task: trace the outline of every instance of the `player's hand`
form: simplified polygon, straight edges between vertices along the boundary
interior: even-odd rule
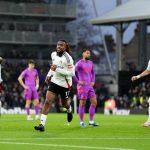
[[[53,64],[52,64],[50,68],[52,71],[55,71],[57,67],[57,65]]]
[[[40,89],[39,88],[39,84],[36,85],[36,90]]]
[[[131,79],[133,81],[137,80],[138,78],[138,76],[132,76]]]
[[[95,84],[95,82],[91,82],[91,86],[94,86]]]
[[[28,86],[24,86],[24,89],[27,90],[30,88]]]
[[[2,81],[4,80],[0,79],[0,83],[4,82]]]
[[[79,81],[80,86],[81,85],[85,85],[85,82],[83,81]]]
[[[2,64],[3,60],[2,56],[1,58],[0,56],[0,64]]]
[[[48,84],[51,79],[51,77],[47,76],[46,75],[45,83]]]

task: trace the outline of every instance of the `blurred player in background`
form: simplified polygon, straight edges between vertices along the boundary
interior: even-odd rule
[[[50,108],[53,102],[56,95],[60,95],[62,104],[63,107],[67,109],[67,121],[70,122],[71,122],[73,117],[72,113],[72,109],[71,107],[69,98],[70,94],[70,89],[72,85],[72,76],[76,75],[75,74],[73,60],[71,56],[69,55],[70,49],[69,44],[64,40],[60,40],[57,42],[56,51],[51,54],[52,64],[50,68],[50,70],[46,78],[46,82],[48,83],[48,87],[46,95],[46,99],[42,110],[41,119],[40,119],[41,121],[39,125],[34,127],[35,130],[44,131],[45,129],[44,127],[46,122],[47,116],[50,110]]]
[[[141,78],[150,74],[150,62],[149,60],[147,68],[141,73],[140,74],[136,76],[132,76],[131,79],[133,81],[137,80]],[[149,105],[148,112],[149,116],[147,121],[142,125],[145,127],[146,127],[150,126],[150,97],[148,100]]]
[[[24,89],[25,98],[26,102],[25,107],[27,115],[27,120],[33,120],[33,118],[31,118],[30,111],[30,105],[33,99],[33,101],[35,112],[35,118],[36,120],[39,119],[39,106],[38,93],[37,91],[39,87],[39,80],[38,71],[34,68],[35,66],[35,62],[33,60],[29,60],[28,64],[28,68],[25,69],[20,75],[18,79],[19,83],[21,84]]]
[[[84,119],[84,112],[85,108],[86,100],[89,99],[91,104],[89,110],[89,125],[92,126],[99,126],[99,124],[95,122],[94,122],[93,118],[94,120],[95,109],[97,105],[97,101],[95,92],[93,87],[95,83],[95,74],[93,64],[93,62],[89,60],[90,58],[91,53],[90,50],[86,49],[85,49],[82,54],[82,59],[77,62],[75,66],[75,72],[76,76],[72,78],[77,82],[77,90],[79,101],[79,107],[78,111],[80,120],[80,126],[83,127],[85,126]]]

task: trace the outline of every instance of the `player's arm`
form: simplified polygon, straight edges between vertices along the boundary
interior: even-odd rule
[[[75,83],[79,83],[79,81],[76,75],[72,77],[73,81],[75,81]],[[76,73],[75,72],[75,74],[76,74]]]
[[[134,81],[145,76],[149,75],[150,73],[150,60],[148,63],[147,69],[142,72],[141,74],[134,76],[131,77],[131,80]]]
[[[24,84],[23,79],[20,75],[18,78],[18,80],[19,82],[24,89],[28,89],[28,87]]]
[[[79,63],[77,62],[75,66],[75,76],[73,76],[73,80],[77,83],[79,83],[78,75],[79,67]]]
[[[146,70],[148,69],[144,70],[141,74],[134,76],[131,77],[132,82],[133,81],[138,80],[138,79],[148,75],[150,74],[150,70]]]
[[[63,69],[62,68],[58,68],[57,65],[53,64],[51,66],[51,70],[59,73],[62,75],[67,76],[75,76],[75,68],[73,63],[73,59],[72,61],[71,59],[69,64],[67,64],[67,67]]]
[[[73,64],[69,64],[67,69],[56,68],[56,70],[55,71],[65,76],[75,76],[75,69]]]
[[[53,75],[53,70],[52,72],[51,68],[47,74],[45,81],[46,84],[48,84],[48,83],[51,79]]]
[[[91,77],[91,86],[94,86],[95,82],[95,76],[94,65],[92,64]]]
[[[39,77],[37,75],[36,82],[36,90],[38,90],[39,86]]]
[[[50,69],[46,76],[45,81],[46,84],[48,84],[51,79],[53,75],[53,71],[51,69],[51,63],[50,65]],[[52,52],[51,55],[51,59],[52,61],[55,56],[55,52]]]

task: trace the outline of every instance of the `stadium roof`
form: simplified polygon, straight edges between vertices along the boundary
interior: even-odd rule
[[[131,0],[127,2],[126,3],[121,5],[117,7],[111,11],[101,16],[91,20],[89,21],[94,25],[109,25],[121,23],[126,22],[136,21],[143,20],[149,20],[150,18],[150,0]]]

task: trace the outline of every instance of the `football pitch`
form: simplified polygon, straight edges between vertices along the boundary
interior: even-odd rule
[[[140,115],[118,116],[114,116],[110,115],[108,116],[101,114],[96,114],[95,118],[96,122],[100,123],[100,127],[92,127],[88,126],[88,115],[85,115],[85,122],[87,125],[86,127],[82,128],[79,126],[79,120],[77,115],[74,115],[74,119],[70,125],[67,125],[66,120],[66,113],[56,114],[51,113],[48,116],[47,122],[45,128],[45,132],[39,132],[34,130],[32,127],[39,124],[39,121],[27,121],[25,115],[13,115],[3,114],[0,119],[0,150],[44,150],[150,150],[150,127],[145,128],[141,125],[146,121],[147,117],[146,115]]]

